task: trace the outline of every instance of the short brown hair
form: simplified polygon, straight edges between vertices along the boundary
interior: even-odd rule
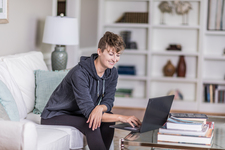
[[[106,32],[105,32],[104,36],[101,38],[98,44],[98,48],[100,48],[102,52],[109,47],[113,48],[115,49],[117,53],[125,49],[125,44],[121,36],[118,35],[108,31]]]

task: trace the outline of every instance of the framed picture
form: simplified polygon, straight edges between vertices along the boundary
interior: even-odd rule
[[[8,0],[0,0],[0,23],[8,23]]]

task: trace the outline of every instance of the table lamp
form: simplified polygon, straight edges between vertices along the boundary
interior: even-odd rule
[[[65,17],[63,14],[60,14],[60,16],[48,16],[46,17],[44,31],[42,43],[54,44],[56,45],[55,49],[52,53],[51,56],[52,70],[61,70],[66,69],[67,63],[67,53],[65,49],[65,45],[78,45],[79,41],[78,32],[78,22],[76,18]]]

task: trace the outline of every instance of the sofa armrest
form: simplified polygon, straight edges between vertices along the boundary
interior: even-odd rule
[[[37,148],[37,131],[35,126],[34,123],[29,122],[21,123],[23,122],[5,121],[0,121],[0,149],[20,150],[36,150]]]

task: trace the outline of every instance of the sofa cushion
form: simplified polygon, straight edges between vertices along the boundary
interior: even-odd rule
[[[40,114],[43,110],[50,97],[53,92],[63,79],[68,72],[68,70],[62,71],[50,71],[36,70],[35,73],[35,108],[33,111],[33,113],[38,114]]]
[[[17,105],[17,106],[19,113],[21,119],[24,119],[26,116],[27,115],[26,106],[23,99],[21,92],[17,84],[14,79],[9,72],[7,67],[5,63],[4,62],[0,62],[0,80],[5,83],[6,87],[7,86],[11,93]]]
[[[36,130],[37,129],[38,138],[37,143],[37,150],[67,150],[71,149],[69,147],[70,135],[65,132],[57,129],[49,128],[38,128],[37,126]]]
[[[0,130],[1,128],[0,137],[0,149],[3,150],[36,150],[37,144],[36,146],[37,140],[37,133],[36,128],[34,124],[29,122],[28,123],[24,123],[11,121],[0,121]]]
[[[83,139],[84,137],[82,133],[77,129],[71,126],[67,126],[51,125],[37,125],[39,129],[40,128],[43,128],[56,129],[64,131],[68,134],[70,135],[70,149],[77,149],[82,148],[84,144],[83,143]],[[40,124],[41,120],[40,114],[33,114],[32,112],[28,114],[27,113],[27,118],[20,121],[23,122],[32,122],[37,123],[35,124]]]
[[[51,129],[56,129],[61,130],[65,132],[70,135],[70,149],[78,149],[83,148],[84,144],[83,142],[84,136],[79,130],[71,126],[67,126],[53,125],[37,125],[40,130],[40,128]]]
[[[0,118],[4,120],[10,120],[10,119],[2,104],[0,102]]]
[[[7,57],[2,58],[3,61],[5,62],[10,73],[13,77],[17,84],[22,94],[25,104],[26,104],[27,112],[28,113],[32,111],[34,107],[35,97],[35,85],[34,70],[38,70],[39,69],[44,70],[48,70],[46,65],[43,59],[43,55],[41,52],[33,51],[32,52],[22,53],[24,54],[19,54]]]
[[[10,119],[10,120],[14,121],[18,121],[20,120],[19,113],[17,107],[17,106],[13,97],[11,93],[5,84],[0,80],[0,103],[2,104]]]

